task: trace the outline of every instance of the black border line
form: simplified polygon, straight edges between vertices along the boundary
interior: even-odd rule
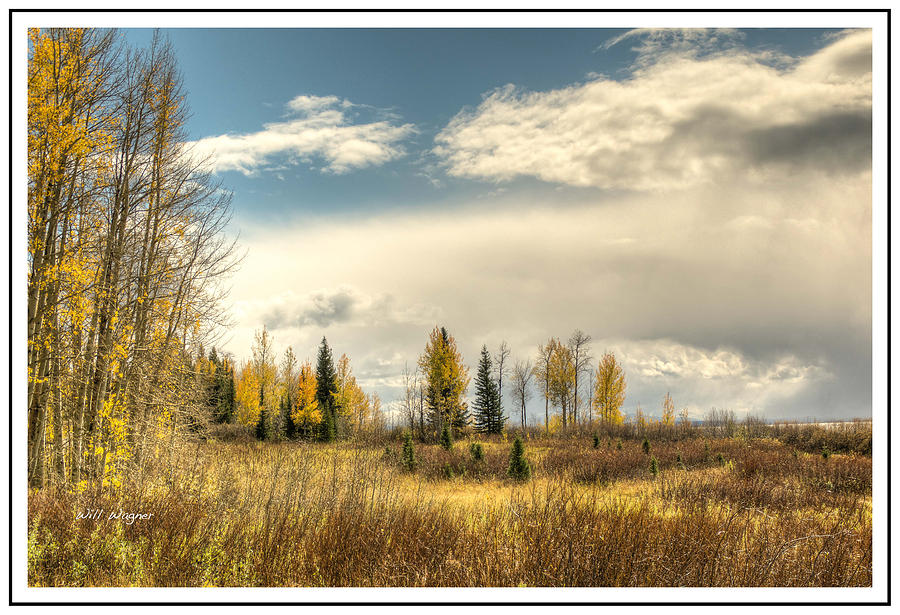
[[[9,15],[9,216],[9,321],[10,341],[9,364],[10,379],[9,387],[9,606],[303,606],[432,606],[436,605],[473,606],[836,606],[891,606],[891,370],[891,213],[891,8],[865,9],[788,9],[748,9],[728,8],[706,9],[572,9],[471,9],[449,8],[404,9],[390,8],[358,9],[279,9],[272,8],[242,9],[229,8],[219,9],[146,9],[132,8],[110,9],[89,9],[49,8],[21,9],[9,8]],[[12,515],[13,511],[12,466],[13,351],[12,346],[13,316],[12,294],[13,252],[12,248],[13,206],[12,174],[13,170],[13,75],[13,13],[77,13],[385,13],[670,13],[885,13],[887,18],[887,141],[886,145],[887,161],[887,295],[887,558],[887,595],[885,601],[775,601],[759,602],[737,601],[609,601],[602,602],[568,601],[467,601],[459,602],[437,601],[239,601],[78,601],[14,601],[12,579]]]

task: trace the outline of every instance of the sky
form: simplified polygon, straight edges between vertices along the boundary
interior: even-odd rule
[[[317,343],[326,336],[337,357],[346,352],[361,386],[390,405],[401,396],[404,365],[414,366],[434,325],[448,327],[474,376],[482,343],[494,352],[505,339],[515,359],[535,358],[538,344],[555,335],[565,341],[577,328],[592,336],[594,364],[609,350],[623,363],[628,380],[624,411],[659,415],[666,392],[695,419],[715,407],[777,419],[871,417],[872,349],[872,116],[871,33],[867,30],[770,29],[729,30],[479,29],[468,30],[198,29],[164,29],[176,50],[188,94],[190,146],[233,194],[232,226],[246,257],[231,281],[232,328],[222,342],[238,359],[249,356],[254,330],[266,325],[280,350],[290,345],[298,356],[314,360]],[[152,31],[131,29],[125,35],[136,44],[146,44]],[[528,415],[543,418],[543,403],[536,391]]]

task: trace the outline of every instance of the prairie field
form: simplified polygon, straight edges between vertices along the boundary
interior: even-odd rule
[[[727,437],[696,430],[631,438],[628,434],[582,432],[548,437],[538,430],[493,436],[469,435],[446,450],[437,444],[415,442],[415,467],[404,466],[400,433],[331,444],[289,441],[262,443],[233,432],[159,451],[118,486],[87,487],[79,493],[45,488],[29,494],[28,581],[34,586],[872,586],[872,507],[871,424],[828,429],[811,426],[767,427],[757,438],[741,433]],[[513,436],[521,436],[532,475],[525,481],[508,477]],[[472,442],[483,445],[481,459],[472,454]]]

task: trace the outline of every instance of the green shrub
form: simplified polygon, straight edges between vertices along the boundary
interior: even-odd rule
[[[645,437],[642,443],[642,449],[644,454],[649,455],[651,451],[651,445],[648,439]]]
[[[649,468],[650,473],[654,478],[658,476],[659,472],[659,465],[657,460],[655,456],[653,456],[650,461]]]
[[[599,448],[600,440],[598,435],[594,433],[593,438],[593,447],[595,448]]]

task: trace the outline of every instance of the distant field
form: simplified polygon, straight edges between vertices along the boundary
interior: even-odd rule
[[[197,442],[169,456],[165,450],[132,481],[113,492],[72,494],[33,490],[29,499],[29,585],[62,586],[870,586],[872,582],[871,456],[854,452],[804,452],[816,443],[801,439],[807,427],[791,427],[778,438],[721,437],[648,438],[649,454],[640,439],[599,436],[596,448],[590,435],[525,438],[526,455],[533,471],[531,480],[520,482],[507,477],[510,439],[476,437],[455,443],[451,451],[417,442],[415,471],[402,468],[400,439],[326,445],[313,443]],[[153,514],[149,519],[108,519],[109,512]],[[78,512],[102,509],[101,519],[75,519]],[[483,443],[483,460],[472,459],[470,441]],[[865,447],[865,424],[855,425],[856,443]],[[650,473],[651,459],[656,459],[657,476]]]

